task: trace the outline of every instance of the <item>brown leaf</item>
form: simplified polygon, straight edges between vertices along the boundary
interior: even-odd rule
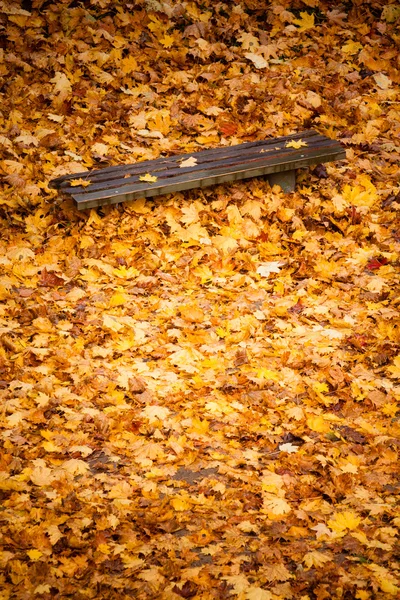
[[[243,349],[241,348],[236,351],[234,362],[234,366],[236,367],[240,366],[244,364],[248,364],[250,362],[249,359],[247,352],[245,348]]]
[[[355,443],[361,444],[365,444],[367,440],[366,439],[364,435],[348,426],[339,426],[338,430],[343,438],[344,437],[345,439]]]
[[[48,272],[46,268],[43,268],[40,277],[38,285],[42,287],[59,287],[65,285],[65,280],[52,272]]]
[[[174,593],[175,591],[175,593],[183,598],[191,598],[197,595],[198,586],[195,583],[189,580],[187,580],[182,587],[183,588],[179,588],[176,584],[172,589]]]

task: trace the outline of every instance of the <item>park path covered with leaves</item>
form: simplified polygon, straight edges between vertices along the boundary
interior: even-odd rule
[[[211,2],[114,1],[54,2],[35,0],[30,13],[17,2],[0,2],[2,32],[6,41],[0,63],[3,86],[0,141],[3,181],[0,199],[0,432],[3,449],[0,464],[0,599],[209,599],[270,600],[383,599],[399,597],[399,295],[400,9],[394,0],[333,3],[322,0]],[[299,172],[296,193],[285,195],[262,178],[81,213],[47,187],[50,179],[62,174],[294,133],[311,127],[344,143],[348,160]]]

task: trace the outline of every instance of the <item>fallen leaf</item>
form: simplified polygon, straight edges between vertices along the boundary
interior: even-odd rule
[[[290,443],[279,444],[279,450],[282,452],[290,453],[289,454],[298,452],[299,448],[299,447],[294,445]]]
[[[180,168],[184,168],[191,167],[197,165],[197,159],[194,157],[189,157],[181,162],[180,164]]]
[[[139,176],[139,180],[141,181],[148,182],[155,182],[157,181],[157,177],[155,176],[153,176],[149,173],[146,174],[142,176]]]
[[[170,503],[174,510],[178,512],[181,512],[186,511],[191,509],[192,505],[192,504],[189,500],[189,499],[181,497],[175,497],[171,499]]]
[[[319,568],[320,567],[324,567],[322,566],[333,559],[330,556],[322,552],[316,551],[311,551],[304,554],[303,561],[308,569],[315,567]]]
[[[392,80],[387,76],[383,73],[379,72],[381,73],[374,73],[373,77],[377,85],[380,89],[385,90],[389,89],[392,85]]]
[[[249,60],[250,60],[257,69],[263,69],[268,67],[268,63],[264,58],[262,55],[253,53],[254,52],[247,52],[243,55]]]
[[[90,184],[91,186],[91,181],[86,179],[80,178],[75,178],[77,179],[72,179],[69,183],[70,186],[73,187],[88,187]]]
[[[283,266],[281,262],[282,261],[269,261],[271,262],[266,262],[259,265],[256,272],[262,277],[264,277],[268,278],[271,273],[279,273],[282,266]]]
[[[315,18],[313,13],[310,14],[306,12],[301,12],[300,14],[300,18],[298,19],[293,19],[293,23],[298,26],[300,32],[307,31],[314,28],[315,24]]]
[[[350,40],[350,41],[343,45],[341,49],[342,52],[351,56],[355,55],[356,54],[363,48],[362,44],[353,40]]]
[[[288,148],[294,148],[296,149],[307,146],[308,145],[307,142],[304,141],[300,139],[298,140],[292,140],[286,143],[285,147]]]
[[[388,366],[388,370],[391,374],[391,377],[395,378],[400,379],[400,354],[393,359],[393,365]]]
[[[35,561],[39,559],[43,556],[43,553],[40,551],[36,549],[32,549],[32,550],[27,551],[27,555],[29,556],[30,560]]]
[[[361,518],[353,511],[343,511],[336,514],[332,519],[328,520],[328,526],[334,531],[340,533],[346,530],[353,530],[357,528],[361,522]]]

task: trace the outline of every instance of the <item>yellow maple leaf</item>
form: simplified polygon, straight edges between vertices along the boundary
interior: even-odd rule
[[[158,405],[149,405],[144,408],[142,412],[142,416],[149,420],[150,423],[152,424],[158,421],[165,421],[170,414],[170,410],[166,407]]]
[[[329,388],[327,384],[323,382],[314,382],[312,388],[313,386],[314,391],[321,393],[330,391],[329,390]]]
[[[103,554],[108,555],[110,552],[110,548],[107,543],[102,543],[97,546],[97,550]]]
[[[214,246],[219,250],[227,254],[237,249],[238,243],[234,238],[222,235],[215,235],[212,239],[213,246]]]
[[[330,431],[330,427],[328,423],[326,422],[322,416],[313,415],[307,418],[307,424],[310,429],[319,433],[326,433]]]
[[[315,24],[315,21],[314,14],[309,14],[306,12],[302,12],[300,13],[300,17],[299,19],[295,19],[294,18],[293,23],[298,26],[300,31],[305,31],[309,30],[313,28]]]
[[[62,469],[71,475],[76,476],[84,475],[89,469],[89,465],[84,461],[80,459],[69,459],[62,464]]]
[[[375,73],[373,77],[377,85],[380,89],[387,90],[393,84],[392,80],[383,73],[379,72],[380,73]]]
[[[288,503],[284,498],[275,496],[271,494],[267,494],[263,500],[263,507],[262,512],[266,513],[269,515],[275,515],[275,516],[288,514],[291,510],[291,506]]]
[[[36,549],[32,549],[32,550],[27,551],[27,555],[28,555],[30,559],[34,561],[39,559],[43,554],[42,552]]]
[[[122,59],[120,64],[123,75],[127,75],[127,74],[137,70],[137,62],[135,58],[132,55],[125,57]]]
[[[136,341],[135,335],[131,330],[129,333],[123,336],[124,337],[116,342],[115,343],[115,347],[118,351],[123,352],[131,348],[135,345]]]
[[[112,307],[120,306],[126,303],[129,298],[126,294],[122,292],[116,291],[111,297],[109,301],[109,306]]]
[[[130,209],[139,214],[145,214],[151,211],[151,209],[147,203],[146,205],[146,199],[144,198],[140,198],[129,202],[128,204]]]
[[[215,331],[218,336],[223,339],[223,338],[227,337],[230,333],[230,332],[229,328],[225,329],[222,327],[218,327]]]
[[[347,184],[343,189],[342,195],[345,201],[349,204],[358,207],[365,207],[370,208],[375,202],[378,198],[376,190],[374,186],[364,189],[364,185],[363,187],[356,185],[353,187]]]
[[[170,503],[174,510],[178,512],[182,512],[190,509],[192,505],[190,501],[186,498],[178,496],[172,499],[171,499]]]
[[[47,116],[48,119],[56,122],[60,122],[60,123],[64,120],[64,116],[51,113],[48,113]]]
[[[108,497],[112,499],[127,499],[132,496],[133,492],[134,491],[132,487],[128,482],[123,480],[119,482],[112,487],[109,492]]]
[[[79,187],[77,186],[85,187],[89,186],[91,183],[91,181],[89,180],[84,180],[83,178],[79,178],[71,181],[70,184],[71,187]]]
[[[383,406],[382,411],[382,413],[393,418],[394,418],[399,409],[399,407],[397,403],[387,403]],[[398,377],[400,380],[400,365],[399,363],[397,379]],[[399,362],[400,364],[400,359]]]
[[[368,569],[371,570],[378,581],[382,591],[393,595],[398,593],[400,589],[396,584],[397,582],[393,575],[386,568],[376,564],[372,563],[367,566]]]
[[[381,590],[386,593],[393,595],[397,594],[400,590],[400,587],[394,584],[393,582],[385,580],[382,580],[379,582]]]
[[[301,140],[292,140],[289,142],[287,142],[285,147],[290,148],[300,149],[299,148],[309,145],[307,143],[300,139]]]
[[[162,37],[160,41],[164,48],[169,48],[173,46],[175,40],[173,36],[166,34]]]
[[[54,479],[53,471],[49,468],[42,464],[35,466],[30,475],[30,479],[33,484],[41,487],[46,486],[51,484]]]
[[[39,584],[34,590],[34,594],[45,594],[45,593],[49,594],[51,589],[49,585],[47,584]]]
[[[58,71],[55,74],[54,78],[49,81],[54,84],[54,88],[53,93],[57,95],[57,99],[55,103],[60,105],[70,94],[72,90],[72,86],[66,74],[62,72]]]
[[[244,521],[243,521],[237,525],[237,528],[246,533],[253,532],[258,533],[259,529],[257,525],[248,520]]]
[[[393,361],[393,365],[389,366],[388,369],[392,374],[391,377],[395,378],[400,379],[400,355],[399,355],[395,357]]]
[[[151,22],[147,25],[148,29],[157,35],[158,38],[163,31],[165,26],[164,26],[163,22],[159,20],[156,16],[152,15],[151,14],[149,18]]]
[[[78,452],[85,458],[93,453],[93,449],[86,445],[80,445],[76,444],[76,445],[69,446],[69,452],[72,453]]]
[[[316,567],[320,567],[324,565],[324,563],[331,561],[332,559],[324,553],[317,551],[311,551],[304,554],[303,561],[308,569],[314,566]]]
[[[252,586],[248,586],[246,590],[245,591],[246,597],[245,595],[246,600],[274,600],[272,599],[277,597],[267,590],[264,589],[260,587]]]
[[[356,42],[352,40],[351,40],[341,47],[341,51],[346,54],[350,55],[354,55],[358,53],[363,47],[359,42]]]
[[[103,315],[103,326],[115,332],[117,332],[125,326],[115,317],[110,315],[106,315]]]
[[[282,476],[272,471],[265,471],[262,480],[262,490],[266,492],[276,493],[284,486],[284,481]]]
[[[281,378],[280,374],[276,371],[273,371],[268,369],[264,367],[262,367],[257,370],[257,375],[256,373],[257,378],[262,379],[268,380],[279,381]]]
[[[357,529],[362,519],[353,511],[345,511],[337,514],[331,519],[328,522],[328,526],[334,531],[341,533],[345,531],[346,529],[353,530]]]
[[[140,273],[135,267],[131,267],[127,268],[123,265],[121,267],[113,269],[113,275],[122,279],[131,279],[137,277]]]
[[[210,423],[206,419],[202,420],[200,418],[194,417],[193,416],[190,428],[190,430],[191,430],[198,433],[204,434],[208,431]]]
[[[193,272],[196,276],[201,278],[201,285],[211,281],[213,277],[213,273],[209,267],[210,266],[204,265],[203,264],[195,268]]]
[[[340,471],[341,469],[342,473],[350,473],[354,474],[358,473],[358,466],[353,464],[349,462],[350,463],[346,463],[340,466]]]
[[[45,441],[47,442],[43,442],[42,446],[46,451],[47,452],[62,452],[62,448],[56,445],[51,441]]]
[[[149,173],[144,174],[146,175],[140,176],[139,175],[139,179],[140,181],[149,182],[155,182],[157,181],[157,177],[155,176],[153,176]]]

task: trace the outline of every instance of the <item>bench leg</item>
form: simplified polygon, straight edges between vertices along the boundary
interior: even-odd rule
[[[271,186],[275,185],[279,185],[285,193],[293,192],[295,189],[296,178],[295,177],[295,170],[289,170],[291,171],[286,171],[272,174],[268,175],[268,179]]]

